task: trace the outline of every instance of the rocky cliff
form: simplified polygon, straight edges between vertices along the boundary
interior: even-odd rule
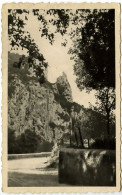
[[[71,88],[65,73],[58,77],[56,83],[49,83],[45,78],[44,82],[40,82],[32,66],[28,62],[28,58],[15,54],[9,53],[8,56],[8,134],[9,153],[15,153],[33,152],[40,151],[40,144],[45,143],[47,148],[48,143],[62,142],[63,137],[69,136],[71,129],[70,118],[72,105],[76,113],[80,115],[83,120],[82,129],[83,138],[90,137],[98,135],[103,135],[103,131],[105,124],[97,114],[98,122],[96,119],[96,114],[91,111],[86,109],[82,106],[78,104],[73,102]],[[16,151],[12,149],[13,147],[17,148],[20,147]],[[89,117],[91,121],[88,129]],[[97,134],[93,132],[95,132],[95,128],[97,128]],[[26,148],[32,148],[32,149],[28,151]],[[95,119],[92,120],[92,115]],[[100,127],[100,123],[101,121],[101,129]],[[69,142],[69,137],[67,139]]]
[[[40,136],[41,140],[51,142],[60,140],[65,132],[69,132],[69,127],[70,117],[69,113],[66,108],[72,103],[72,95],[71,88],[68,81],[65,72],[58,78],[56,83],[54,84],[49,83],[47,80],[41,85],[36,76],[32,75],[32,70],[23,68],[23,66],[17,67],[13,66],[14,62],[13,55],[17,64],[20,56],[13,54],[9,53],[8,70],[9,73],[8,78],[8,126],[9,130],[13,130],[15,132],[15,136],[17,137],[24,133],[27,130],[33,132],[37,135]],[[17,57],[18,56],[18,60]]]

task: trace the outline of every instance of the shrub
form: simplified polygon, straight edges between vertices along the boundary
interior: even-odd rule
[[[116,145],[115,139],[110,139],[108,142],[108,139],[103,140],[99,139],[96,139],[94,143],[90,146],[90,148],[95,149],[112,149],[113,150],[114,149],[115,151]]]

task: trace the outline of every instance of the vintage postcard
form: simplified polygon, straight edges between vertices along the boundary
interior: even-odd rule
[[[9,193],[56,193],[108,192],[120,191],[120,109],[120,4],[116,3],[99,3],[95,4],[83,3],[76,4],[72,3],[47,3],[32,4],[26,3],[9,3],[3,5],[2,10],[2,79],[3,94],[2,105],[3,135],[2,158],[3,191]]]

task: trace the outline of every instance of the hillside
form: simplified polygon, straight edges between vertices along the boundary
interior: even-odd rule
[[[60,76],[54,84],[50,83],[45,79],[45,81],[41,83],[35,73],[33,69],[30,65],[27,57],[21,56],[17,54],[8,53],[8,135],[9,153],[22,153],[31,152],[50,151],[54,143],[61,142],[66,138],[68,142],[71,128],[70,120],[70,116],[72,105],[76,113],[83,119],[81,123],[81,127],[83,139],[89,138],[103,137],[106,133],[105,120],[103,116],[91,110],[86,109],[82,106],[74,102],[73,101],[71,88],[65,73]]]

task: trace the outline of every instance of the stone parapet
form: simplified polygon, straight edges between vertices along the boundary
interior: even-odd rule
[[[59,157],[59,183],[61,183],[79,186],[115,186],[116,184],[116,158],[115,151],[113,150],[103,150],[83,149],[79,149],[65,148],[60,150]]]

